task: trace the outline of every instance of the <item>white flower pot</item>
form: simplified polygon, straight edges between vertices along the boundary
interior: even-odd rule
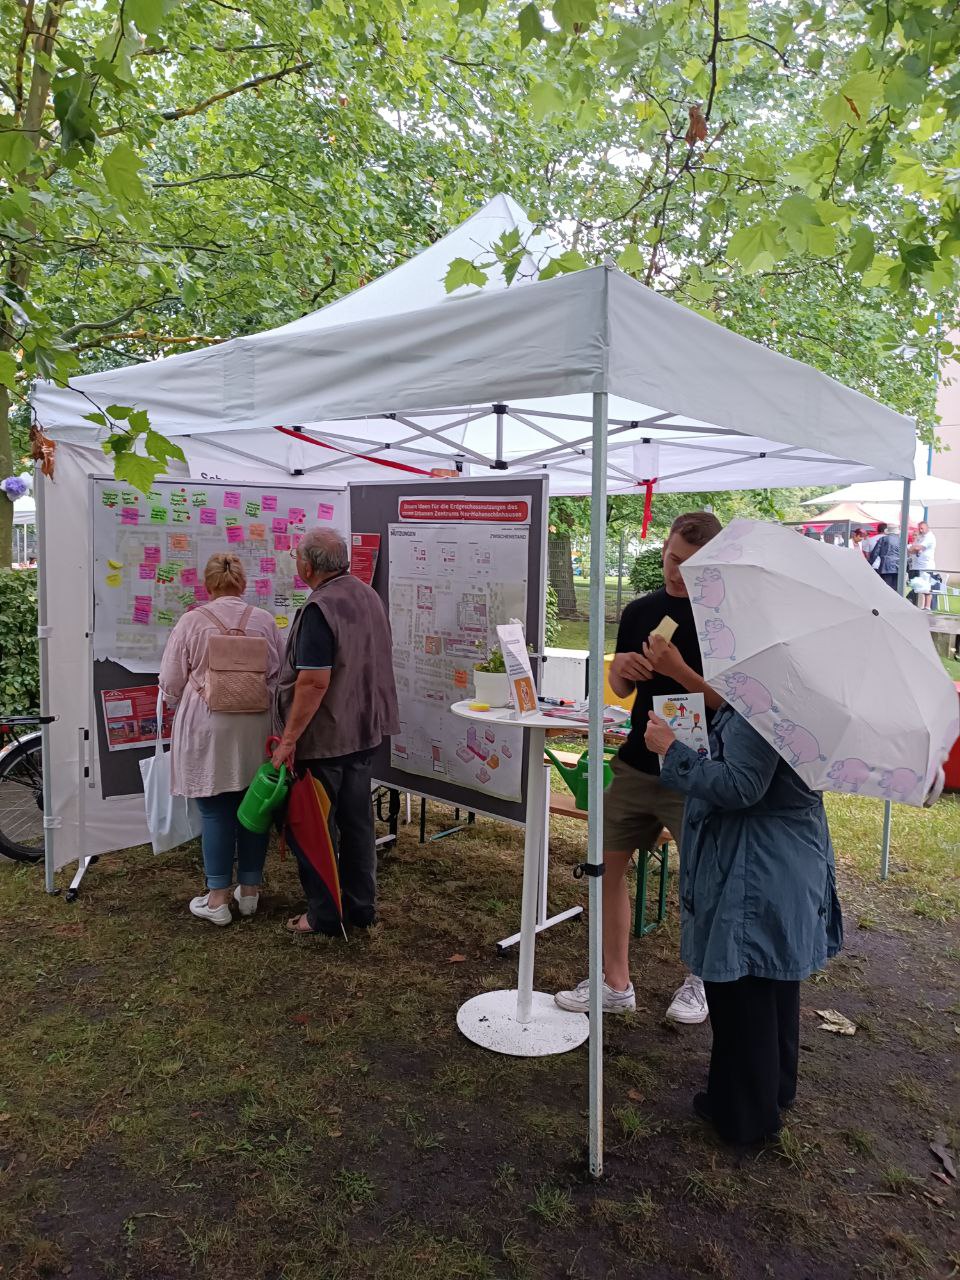
[[[500,708],[508,706],[510,702],[510,685],[508,676],[504,673],[493,673],[481,671],[474,669],[474,677],[475,697],[476,701],[486,704],[492,708]]]

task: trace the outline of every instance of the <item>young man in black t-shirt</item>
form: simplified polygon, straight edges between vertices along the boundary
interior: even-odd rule
[[[613,779],[604,796],[603,958],[604,962],[603,1012],[630,1012],[637,1006],[629,973],[630,903],[625,871],[635,850],[651,850],[664,826],[679,845],[684,796],[661,785],[659,758],[645,747],[644,735],[654,696],[685,691],[703,693],[709,716],[723,701],[702,679],[702,662],[692,610],[679,566],[722,530],[718,520],[710,512],[694,512],[677,517],[663,549],[664,587],[630,603],[621,616],[615,656],[610,667],[610,684],[617,696],[624,698],[635,692],[629,737],[613,762]],[[703,1022],[707,1015],[705,996],[700,978],[690,974],[675,994],[666,1016],[687,1023]],[[574,989],[558,992],[555,998],[559,1007],[588,1013],[590,999],[586,979]],[[678,623],[671,644],[649,635],[666,616]]]

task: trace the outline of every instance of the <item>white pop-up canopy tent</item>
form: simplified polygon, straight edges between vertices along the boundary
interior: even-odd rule
[[[914,422],[801,364],[759,346],[649,290],[610,266],[564,276],[505,288],[496,275],[489,288],[443,297],[442,276],[454,256],[474,257],[507,229],[527,230],[524,216],[508,198],[498,197],[459,231],[375,284],[298,322],[201,351],[75,379],[70,389],[39,385],[33,401],[39,424],[58,441],[58,468],[103,469],[96,448],[104,433],[83,416],[118,403],[148,410],[152,427],[182,444],[192,475],[282,474],[304,483],[384,479],[383,465],[419,470],[456,465],[466,474],[549,475],[552,492],[592,495],[591,563],[603,563],[607,493],[818,485],[884,478],[902,482],[906,502],[914,469]],[[601,929],[599,881],[590,876],[591,1169],[601,1171]],[[590,760],[602,761],[604,610],[602,576],[596,575],[590,589]],[[602,771],[591,767],[588,866],[602,865]],[[44,481],[40,499],[55,502],[56,486]],[[65,535],[57,549],[78,556]],[[40,622],[51,641],[52,612]]]

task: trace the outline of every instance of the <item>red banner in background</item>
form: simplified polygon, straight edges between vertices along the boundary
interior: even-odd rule
[[[440,522],[477,523],[530,524],[530,500],[526,498],[506,499],[462,497],[400,497],[398,505],[398,516],[401,521],[432,523]]]

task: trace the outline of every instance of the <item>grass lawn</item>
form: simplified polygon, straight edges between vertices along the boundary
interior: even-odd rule
[[[103,857],[89,873],[77,903],[44,896],[40,870],[0,865],[0,1011],[5,1029],[0,1076],[0,1272],[4,1280],[208,1277],[212,1280],[520,1280],[714,1277],[729,1280],[947,1277],[960,1266],[956,1190],[937,1181],[929,1141],[941,1126],[957,1150],[956,1101],[960,804],[948,799],[931,812],[896,811],[892,878],[876,882],[881,806],[851,798],[829,798],[848,933],[844,954],[803,988],[801,1094],[777,1145],[759,1152],[732,1152],[713,1141],[690,1112],[690,1096],[705,1080],[710,1027],[676,1029],[661,1016],[680,978],[674,893],[667,926],[633,945],[638,1014],[605,1021],[607,1180],[595,1186],[584,1179],[587,1050],[540,1060],[489,1055],[458,1035],[455,1010],[471,994],[515,983],[516,955],[500,959],[493,946],[518,920],[522,843],[519,831],[484,818],[457,836],[420,846],[411,825],[381,867],[381,924],[348,942],[286,936],[281,925],[300,901],[292,864],[271,858],[265,907],[256,918],[220,930],[189,917],[185,904],[201,883],[196,848],[155,859],[145,850]],[[586,931],[577,921],[540,936],[536,986],[548,991],[584,976]],[[584,825],[568,821],[555,824],[550,894],[555,910],[586,898],[570,871],[583,852]],[[839,1008],[859,1025],[854,1039],[819,1030],[820,1008]],[[430,807],[431,832],[449,824],[449,810]]]

